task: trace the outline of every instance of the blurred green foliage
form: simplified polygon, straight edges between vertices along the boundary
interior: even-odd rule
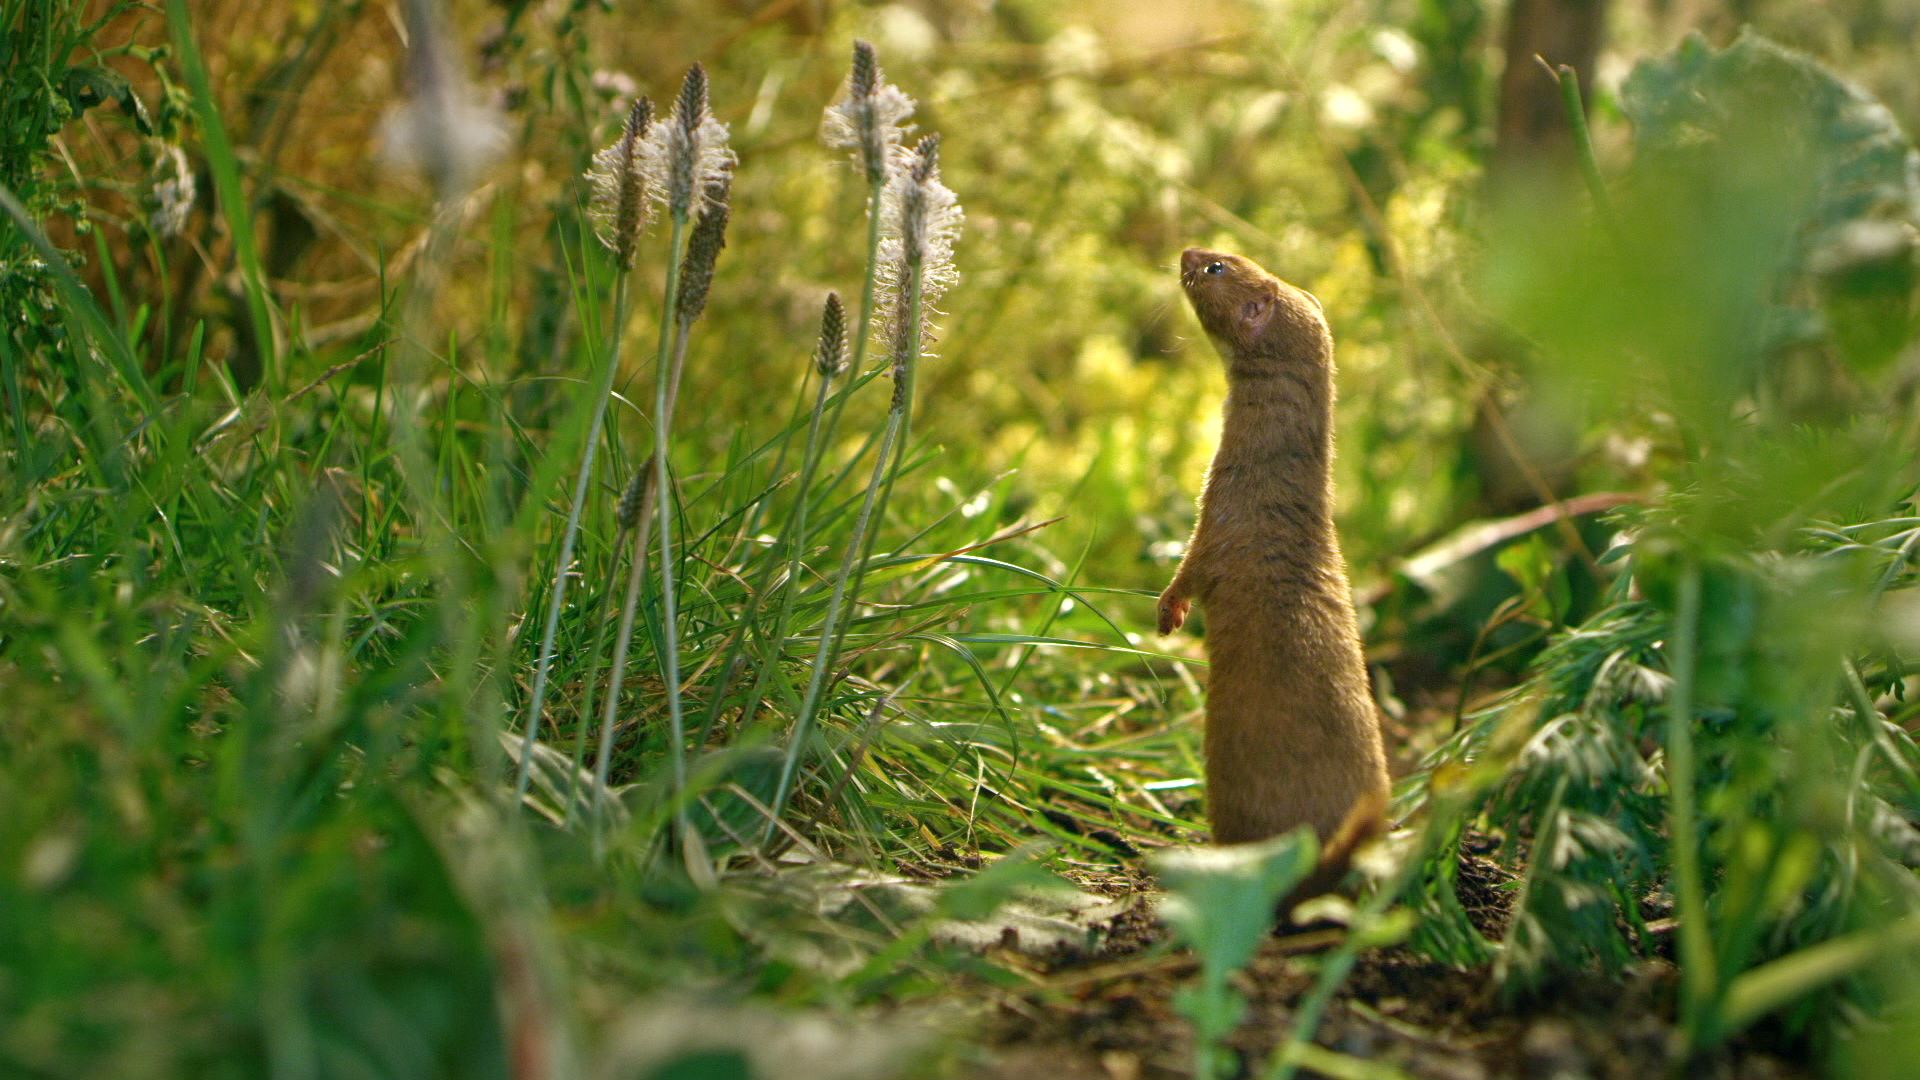
[[[1435,863],[1428,883],[1428,948],[1467,961],[1493,955],[1508,989],[1525,991],[1598,960],[1609,970],[1663,949],[1663,932],[1676,935],[1687,1036],[1708,1047],[1754,1019],[1752,989],[1806,977],[1796,994],[1853,974],[1866,962],[1814,978],[1784,955],[1853,932],[1899,941],[1912,911],[1916,749],[1907,729],[1908,661],[1885,635],[1888,598],[1912,587],[1917,433],[1911,390],[1887,378],[1891,347],[1911,355],[1915,224],[1920,224],[1920,156],[1883,107],[1809,58],[1749,33],[1722,50],[1690,38],[1669,56],[1641,62],[1625,82],[1621,106],[1635,122],[1635,155],[1600,212],[1569,234],[1563,204],[1521,205],[1499,229],[1488,259],[1489,300],[1549,358],[1540,371],[1570,422],[1658,423],[1677,444],[1664,478],[1671,491],[1637,514],[1606,609],[1555,639],[1509,699],[1472,720],[1432,764],[1494,770],[1480,822],[1496,831],[1523,872],[1501,948],[1488,948],[1450,901],[1451,861]],[[1846,993],[1803,1004],[1793,1026],[1833,1021],[1848,1008]],[[1885,1006],[1878,991],[1860,990],[1853,1005]],[[1850,294],[1843,306],[1830,302],[1836,277]]]

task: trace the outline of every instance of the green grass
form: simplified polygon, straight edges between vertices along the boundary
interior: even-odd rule
[[[432,289],[455,272],[443,233],[430,233],[411,276],[382,284],[380,321],[337,354],[312,353],[290,334],[287,366],[251,388],[169,365],[121,305],[103,312],[11,196],[6,209],[50,266],[69,330],[94,346],[64,370],[53,355],[9,353],[4,676],[20,697],[8,720],[10,804],[4,924],[10,1070],[243,1073],[262,1060],[282,1072],[492,1075],[510,1060],[578,1061],[587,981],[635,994],[717,976],[771,979],[795,1000],[842,992],[802,969],[783,973],[722,916],[766,824],[756,808],[787,802],[781,831],[837,858],[886,864],[962,847],[1009,848],[1050,825],[1035,804],[1041,778],[1070,781],[1076,770],[1035,769],[1021,752],[1025,722],[1004,707],[1018,668],[1067,598],[1089,610],[1114,599],[1021,565],[1039,551],[1002,487],[943,494],[926,484],[927,454],[903,456],[893,514],[874,517],[863,601],[834,627],[839,551],[864,547],[854,527],[876,441],[854,427],[821,447],[821,467],[795,479],[806,423],[742,424],[717,458],[680,453],[658,532],[682,603],[679,619],[650,586],[610,741],[611,811],[578,816],[567,801],[591,781],[568,756],[594,729],[587,686],[605,671],[600,617],[623,575],[610,501],[639,463],[628,416],[600,428],[594,398],[471,363],[469,341],[511,336],[509,325],[445,328]],[[512,775],[538,620],[554,580],[574,583],[560,614],[547,729],[523,761],[532,782],[517,806]],[[174,9],[225,218],[244,253],[251,210],[180,8]],[[609,466],[583,493],[578,546],[561,545],[562,478],[590,436]],[[599,251],[568,246],[574,318],[597,327],[610,275]],[[810,394],[806,339],[768,346],[761,381],[780,398]],[[793,798],[775,796],[766,758],[803,708],[816,720],[796,744]],[[677,635],[687,717],[702,720],[698,741],[680,744],[661,692]],[[835,385],[826,408],[886,390],[863,371]],[[576,371],[620,362],[585,335]],[[248,274],[252,326],[263,319],[258,275]],[[819,679],[809,665],[823,635],[833,643]],[[978,807],[983,782],[1015,797]],[[510,267],[511,250],[481,248],[481,260]]]
[[[22,312],[0,336],[0,1072],[17,1075],[568,1075],[613,1064],[630,1005],[679,994],[848,1013],[1011,977],[931,945],[933,923],[1048,875],[1114,882],[1148,849],[1200,834],[1197,652],[1163,652],[1146,621],[1190,515],[1221,376],[1178,302],[1168,259],[1185,242],[1230,243],[1316,288],[1342,338],[1342,522],[1359,584],[1385,590],[1372,648],[1439,672],[1407,692],[1430,754],[1401,790],[1416,842],[1365,898],[1266,1074],[1341,1064],[1310,1040],[1360,951],[1404,937],[1423,956],[1481,968],[1511,997],[1549,996],[1568,974],[1618,971],[1667,947],[1649,925],[1674,918],[1687,1053],[1710,1054],[1758,1024],[1817,1063],[1912,1062],[1913,824],[1920,816],[1910,629],[1916,544],[1913,265],[1833,246],[1896,202],[1905,139],[1817,65],[1774,52],[1657,54],[1597,110],[1587,176],[1604,221],[1567,185],[1520,228],[1470,198],[1485,154],[1470,62],[1376,98],[1377,128],[1342,129],[1311,103],[1390,76],[1373,35],[1406,13],[1339,4],[1245,14],[1254,30],[1091,60],[1053,13],[934,28],[945,52],[860,10],[834,11],[824,32],[748,26],[722,49],[676,21],[643,81],[663,93],[686,61],[711,60],[715,112],[734,126],[733,224],[704,317],[675,318],[689,210],[643,239],[631,272],[595,243],[577,177],[625,111],[593,91],[594,45],[622,22],[579,4],[509,19],[486,77],[525,91],[509,160],[469,189],[428,192],[348,139],[341,57],[392,45],[366,11],[332,8],[312,66],[273,67],[311,27],[215,35],[218,13],[178,3],[54,18],[5,2],[8,166],[0,292]],[[875,33],[966,211],[957,287],[935,316],[906,278],[907,337],[879,337],[880,188],[813,139],[855,33]],[[1645,496],[1593,537],[1624,539],[1591,569],[1558,529],[1420,582],[1394,572],[1429,541],[1482,514],[1471,425],[1496,383],[1522,384],[1583,442],[1567,483]],[[1486,939],[1451,894],[1464,829],[1486,833],[1518,877],[1513,925]],[[180,239],[156,234],[140,186],[152,141],[186,146],[212,188]],[[958,878],[933,913],[822,909],[854,869]],[[845,375],[821,378],[814,323],[829,288],[860,299]],[[114,72],[143,110],[74,112],[71,71]],[[657,496],[644,529],[616,511],[645,469]],[[1479,57],[1490,46],[1417,24],[1423,49]],[[1647,444],[1638,465],[1609,460],[1606,437]]]

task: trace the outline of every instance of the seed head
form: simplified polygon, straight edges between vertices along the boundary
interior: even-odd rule
[[[677,220],[684,221],[707,210],[710,186],[723,178],[736,160],[728,144],[728,129],[710,114],[708,103],[708,78],[702,65],[694,64],[685,77],[670,118],[650,131],[641,148],[643,167],[656,185],[653,193]]]
[[[820,334],[814,358],[816,369],[824,378],[831,379],[841,374],[847,365],[846,319],[844,306],[837,292],[829,292],[823,309]]]
[[[631,529],[637,526],[640,519],[645,495],[654,473],[653,468],[643,467],[636,470],[622,494],[616,508],[616,522],[622,529]]]
[[[466,80],[437,0],[406,0],[405,13],[409,36],[406,101],[386,114],[380,127],[384,158],[402,166],[421,168],[443,199],[462,194],[475,175],[504,151],[508,135],[498,113],[478,101]]]
[[[853,48],[852,66],[849,78],[850,90],[862,97],[870,97],[882,79],[875,50],[869,42],[862,40],[855,40]]]
[[[897,370],[922,345],[929,333],[927,315],[938,311],[936,302],[959,279],[951,258],[964,216],[953,192],[941,181],[938,162],[940,139],[936,133],[923,138],[911,152],[903,152],[904,164],[895,170],[882,194],[880,264],[877,277],[889,300],[888,337]],[[918,317],[909,308],[909,291],[917,281],[921,305]]]
[[[692,230],[682,268],[677,315],[683,324],[690,324],[699,318],[705,308],[717,259],[726,242],[726,232],[730,216],[729,202],[731,166],[718,179],[708,184],[705,193],[706,208]]]
[[[824,112],[823,139],[831,147],[852,150],[864,168],[870,186],[885,184],[892,171],[905,134],[913,126],[907,123],[916,105],[905,93],[885,81],[872,46],[863,40],[854,42],[853,63],[842,98]]]
[[[633,103],[620,136],[615,142],[594,155],[593,164],[586,177],[591,187],[590,214],[595,224],[597,237],[614,254],[621,268],[631,270],[634,265],[638,239],[644,233],[650,217],[649,179],[642,165],[640,149],[652,124],[653,106],[649,98],[641,97]]]

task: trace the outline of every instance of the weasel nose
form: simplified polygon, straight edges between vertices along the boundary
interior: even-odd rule
[[[1183,253],[1181,259],[1181,268],[1183,276],[1189,276],[1193,274],[1206,262],[1212,258],[1212,253],[1200,248],[1188,248]]]

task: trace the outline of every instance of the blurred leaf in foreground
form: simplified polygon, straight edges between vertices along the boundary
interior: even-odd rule
[[[1247,1008],[1245,998],[1226,984],[1229,977],[1248,963],[1273,924],[1276,903],[1312,871],[1318,858],[1318,845],[1310,830],[1301,829],[1261,843],[1169,850],[1154,857],[1153,867],[1169,892],[1159,911],[1178,939],[1198,953],[1201,966],[1200,982],[1176,994],[1175,1007],[1195,1025],[1196,1076],[1204,1079],[1220,1074],[1222,1042],[1238,1023]]]

